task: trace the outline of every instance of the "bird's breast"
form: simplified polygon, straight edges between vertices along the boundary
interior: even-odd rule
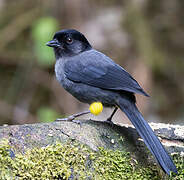
[[[55,66],[55,70],[56,78],[62,86],[65,84],[65,80],[66,78],[64,72],[64,62],[61,60],[57,60]]]
[[[76,88],[75,83],[71,81],[67,78],[65,74],[64,65],[65,61],[63,60],[58,60],[57,62],[56,60],[55,69],[56,79],[57,79],[60,84],[61,84],[63,88],[73,95],[73,92],[74,94],[76,90],[77,92]]]

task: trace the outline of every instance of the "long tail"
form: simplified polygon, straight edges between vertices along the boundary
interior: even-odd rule
[[[146,122],[134,103],[122,98],[121,100],[120,98],[119,104],[118,104],[120,108],[127,116],[135,127],[137,131],[144,141],[147,146],[158,162],[164,171],[168,174],[170,174],[170,171],[177,173],[177,171],[176,167],[173,162],[171,158],[168,154],[156,135],[155,135],[153,131],[147,122]]]

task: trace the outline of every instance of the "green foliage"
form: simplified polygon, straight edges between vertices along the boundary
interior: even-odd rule
[[[179,156],[178,154],[174,154],[173,157],[174,162],[175,162],[178,172],[178,174],[177,175],[173,173],[171,175],[170,180],[183,180],[184,178],[184,156]]]
[[[34,42],[35,47],[35,51],[38,61],[38,62],[41,66],[45,66],[47,67],[53,64],[54,63],[54,59],[53,52],[52,48],[47,47],[46,44],[46,43],[52,39],[54,34],[58,29],[58,25],[57,20],[51,17],[45,17],[37,20],[34,24],[32,30],[32,35]]]
[[[130,157],[129,153],[117,150],[116,151],[110,150],[106,150],[100,147],[98,152],[93,151],[85,145],[81,145],[74,141],[69,141],[64,144],[57,143],[54,145],[49,145],[45,147],[39,148],[34,148],[30,150],[26,150],[24,154],[18,154],[13,158],[10,157],[9,151],[11,148],[6,141],[0,142],[0,179],[4,180],[7,179],[70,179],[81,179],[116,180],[135,180],[144,180],[148,179],[157,180],[163,179],[162,178],[156,167],[146,167],[148,168],[141,167]],[[181,162],[178,156],[174,156],[178,167],[181,174],[174,178],[176,180],[178,176],[181,180],[183,177],[183,159]]]
[[[48,107],[43,107],[39,108],[39,109],[37,113],[37,116],[40,122],[51,122],[55,120],[55,119],[59,117],[60,116],[56,113],[58,112],[56,112],[52,109]]]

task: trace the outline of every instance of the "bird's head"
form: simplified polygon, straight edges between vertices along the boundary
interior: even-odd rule
[[[49,41],[46,45],[50,47],[54,48],[54,53],[55,51],[56,58],[72,56],[76,55],[80,53],[91,49],[92,48],[88,41],[83,34],[75,30],[71,29],[64,29],[66,30],[62,30],[54,34],[53,40]]]

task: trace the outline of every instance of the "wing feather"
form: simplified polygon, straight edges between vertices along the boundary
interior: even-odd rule
[[[64,67],[66,77],[72,81],[86,84],[104,89],[122,91],[120,90],[136,93],[142,94],[146,96],[148,96],[133,77],[124,69],[109,58],[103,54],[99,52],[94,50],[90,50],[81,54],[74,58],[71,57],[65,64],[65,69]]]

